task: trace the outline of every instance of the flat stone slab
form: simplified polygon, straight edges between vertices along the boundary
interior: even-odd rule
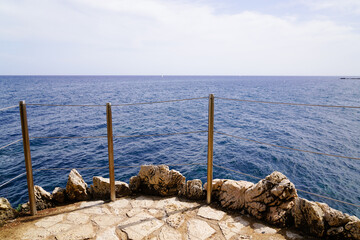
[[[164,225],[164,222],[159,220],[148,214],[144,212],[141,212],[141,213],[125,221],[116,227],[127,235],[129,239],[139,240],[142,239],[150,234]]]
[[[164,226],[160,232],[159,236],[159,240],[182,240],[182,234],[174,229],[170,227]]]
[[[108,228],[104,231],[99,233],[96,238],[96,240],[119,240],[119,238],[116,233],[116,228],[114,227],[110,228]]]
[[[153,199],[149,197],[145,196],[139,196],[141,197],[137,197],[135,200],[131,201],[131,206],[134,208],[151,208],[155,203]]]
[[[196,215],[209,219],[218,220],[218,221],[222,219],[226,213],[222,211],[218,210],[215,209],[208,206],[203,206],[198,210],[198,214]]]
[[[208,238],[216,232],[213,228],[209,226],[209,224],[205,221],[200,220],[196,219],[190,219],[192,220],[188,221],[188,227],[187,225],[188,230],[187,234],[189,240],[204,240]]]
[[[77,224],[84,224],[88,222],[89,220],[89,215],[88,215],[84,213],[74,212],[72,212],[67,215],[66,219],[72,223]]]
[[[57,235],[56,234],[56,239],[59,240],[70,240],[68,239],[76,240],[80,240],[93,238],[97,235],[96,234],[91,224],[88,224],[84,225],[80,225],[76,226],[72,229],[69,231],[63,232]]]
[[[178,228],[184,223],[184,219],[185,219],[183,214],[179,213],[175,214],[173,214],[166,218],[166,223],[170,226],[174,228]]]
[[[45,218],[40,220],[35,223],[35,226],[40,227],[47,228],[56,224],[62,221],[63,219],[63,215],[59,215],[55,216],[47,217]]]
[[[44,228],[34,228],[34,229],[27,231],[22,235],[21,239],[26,240],[31,240],[44,239],[50,235],[50,232]],[[15,237],[14,239],[16,239]]]
[[[254,230],[256,233],[265,234],[276,234],[277,232],[277,230],[273,228],[271,228],[259,223],[255,223],[253,224]]]
[[[114,202],[94,201],[76,203],[54,209],[48,209],[51,216],[45,215],[47,210],[39,211],[39,215],[35,217],[25,217],[22,223],[18,218],[14,222],[14,227],[0,227],[0,239],[7,239],[11,240],[18,239],[32,240],[43,239],[86,239],[109,240],[131,239],[168,240],[186,240],[225,240],[250,239],[254,240],[263,239],[276,240],[295,239],[310,239],[306,236],[302,237],[295,232],[285,231],[278,233],[276,229],[260,224],[256,220],[242,215],[236,211],[232,211],[230,214],[207,205],[203,202],[193,202],[180,199],[176,197],[164,198],[148,196],[143,196],[134,198],[129,196],[118,199]]]
[[[218,223],[219,226],[226,240],[228,240],[235,236],[241,236],[241,232],[242,233],[244,228],[249,225],[249,222],[248,222],[240,217],[238,217],[232,218],[232,217],[224,221],[222,221]]]

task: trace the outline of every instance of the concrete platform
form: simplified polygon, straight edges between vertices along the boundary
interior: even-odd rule
[[[37,216],[21,217],[0,228],[0,239],[55,239],[60,240],[79,239],[116,240],[121,239],[178,240],[201,240],[210,239],[214,240],[261,239],[275,240],[294,239],[316,239],[302,235],[294,230],[274,228],[247,216],[242,215],[238,212],[223,212],[215,203],[209,206],[202,202],[194,202],[176,198],[164,198],[149,196],[140,196],[136,197],[126,197],[118,199],[114,202],[95,201],[81,202],[42,211]]]

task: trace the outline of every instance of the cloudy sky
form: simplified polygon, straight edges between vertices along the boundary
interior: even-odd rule
[[[0,0],[0,74],[75,74],[156,75],[161,74],[184,75],[360,75],[360,0],[252,0],[69,0]]]

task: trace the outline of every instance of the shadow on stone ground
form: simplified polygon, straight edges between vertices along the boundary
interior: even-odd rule
[[[216,204],[207,205],[202,201],[190,201],[175,197],[165,198],[150,196],[139,196],[135,197],[123,197],[113,202],[95,201],[85,201],[61,207],[40,211],[38,215],[19,218],[1,228],[0,239],[78,239],[149,239],[153,240],[186,239],[194,240],[203,239],[223,239],[227,240],[244,239],[250,239],[254,240],[261,239],[277,240],[286,239],[315,239],[308,236],[303,236],[295,230],[269,227],[264,223],[234,211],[225,212]]]

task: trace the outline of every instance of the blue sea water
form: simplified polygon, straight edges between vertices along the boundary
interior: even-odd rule
[[[27,106],[29,130],[30,137],[47,136],[106,136],[106,102],[113,104],[159,101],[175,99],[206,97],[211,93],[215,95],[215,131],[221,132],[287,147],[354,157],[360,157],[360,109],[332,108],[274,105],[223,100],[216,97],[283,102],[360,106],[360,80],[341,80],[337,77],[209,76],[0,76],[0,108],[16,105],[21,99],[29,103],[54,104],[103,104],[105,107],[73,107]],[[360,161],[300,152],[267,146],[222,135],[214,134],[214,164],[263,178],[274,171],[282,172],[300,189],[356,204],[360,204],[360,182],[359,177]],[[207,130],[208,99],[132,106],[112,107],[114,135],[144,135]],[[132,138],[114,138],[115,165],[207,163],[207,132],[182,135]],[[91,139],[31,139],[31,150],[33,168],[75,168],[108,166],[107,138]],[[25,168],[22,142],[0,150],[0,184],[24,172]],[[0,147],[21,138],[19,108],[0,111]],[[51,171],[34,171],[34,183],[51,192],[56,186],[65,187],[69,170]],[[26,179],[24,175],[0,189],[0,196],[8,198],[14,207],[28,201]],[[326,202],[332,207],[360,217],[360,208],[298,192],[300,196],[311,200]],[[172,166],[190,179],[199,178],[206,182],[206,166]],[[214,178],[227,178],[257,182],[257,180],[214,167]],[[140,168],[115,168],[116,180],[127,181],[138,172]],[[108,177],[108,169],[78,170],[90,186],[94,175]]]

